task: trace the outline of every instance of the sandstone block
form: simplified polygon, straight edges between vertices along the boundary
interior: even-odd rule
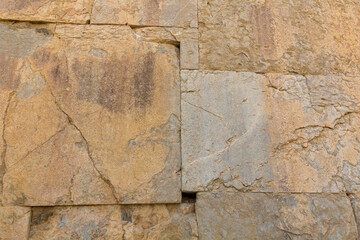
[[[178,48],[171,45],[137,40],[130,27],[119,26],[58,25],[55,33],[52,25],[27,25],[25,29],[23,25],[13,25],[3,24],[0,28],[6,37],[12,38],[13,44],[22,47],[18,48],[0,44],[0,61],[10,67],[1,71],[1,113],[4,117],[2,124],[3,134],[3,152],[2,156],[3,194],[6,204],[12,204],[36,206],[47,205],[61,205],[127,203],[165,203],[181,202],[180,159],[179,127],[180,104]]]
[[[158,42],[172,44],[180,47],[180,69],[199,69],[199,47],[198,41],[199,35],[197,29],[191,28],[183,29],[185,28],[170,28],[148,27],[142,28],[135,28],[134,31],[138,38],[143,41]]]
[[[129,0],[95,0],[92,15],[91,22],[98,24],[125,24],[132,25],[155,26],[189,27],[197,27],[197,1],[191,0],[175,0],[171,1],[165,0],[156,1],[150,0],[135,0],[137,1]]]
[[[309,192],[358,192],[360,185],[358,174],[360,170],[358,144],[360,120],[359,115],[359,78],[354,77],[268,74],[210,71],[182,71],[182,122],[183,190],[192,192],[213,190],[218,191]]]
[[[296,1],[272,0],[274,1],[254,0],[225,1],[219,0],[199,0],[200,62],[201,69],[243,71],[248,72],[277,72],[284,73],[317,74],[323,75],[333,73],[356,75],[360,74],[360,44],[358,40],[360,36],[360,27],[358,23],[360,18],[360,1],[348,1],[335,0],[314,1],[310,0]]]
[[[30,208],[24,207],[0,207],[0,239],[5,240],[27,240],[28,238],[30,224],[31,212]]]
[[[183,203],[178,205],[163,205],[113,206],[93,206],[71,207],[34,208],[31,223],[30,239],[42,240],[53,239],[121,239],[130,240],[155,239],[194,240],[198,239],[197,227],[195,213],[194,204],[187,204]]]
[[[0,4],[0,19],[5,20],[35,21],[65,22],[74,23],[85,23],[90,20],[90,16],[92,4],[93,0],[73,0],[71,1],[55,0],[2,0]]]
[[[343,194],[276,194],[254,193],[199,193],[197,198],[196,209],[200,238],[208,240],[215,239],[308,239],[357,239],[357,232],[355,220],[349,199]]]

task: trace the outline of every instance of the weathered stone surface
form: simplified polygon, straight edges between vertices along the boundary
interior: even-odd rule
[[[5,20],[37,21],[63,22],[78,23],[85,23],[90,20],[90,16],[92,4],[93,0],[73,0],[69,1],[57,0],[2,0],[0,3],[0,19]]]
[[[360,44],[358,40],[360,36],[360,27],[358,23],[360,19],[360,4],[359,0],[351,1],[332,0],[316,1],[309,0],[297,1],[271,0],[273,1],[254,0],[224,1],[220,0],[199,0],[200,61],[201,69],[246,71],[255,72],[272,72],[289,73],[296,72],[302,74],[316,74],[341,73],[355,75],[360,74]]]
[[[357,232],[355,220],[349,199],[343,194],[276,194],[254,193],[199,193],[196,205],[196,211],[199,228],[199,237],[206,240],[215,239],[357,239]]]
[[[146,41],[164,43],[172,44],[180,46],[180,69],[199,69],[199,57],[198,36],[198,30],[193,28],[186,28],[188,29],[180,28],[170,28],[148,27],[142,28],[135,28],[134,31],[137,36],[138,36],[139,40]]]
[[[3,117],[3,152],[2,156],[3,194],[6,204],[13,204],[37,206],[45,205],[132,203],[151,203],[180,202],[181,198],[179,125],[178,117],[180,108],[179,71],[178,49],[171,45],[137,40],[130,27],[120,26],[58,25],[55,34],[51,25],[28,25],[28,29],[24,32],[21,25],[9,25],[5,24],[1,26],[5,35],[14,36],[14,45],[18,44],[22,49],[15,49],[0,44],[0,60],[10,67],[1,72],[1,83],[6,85],[1,90],[1,113]],[[34,38],[45,39],[36,45],[31,43]],[[21,40],[28,41],[27,45],[20,45]]]
[[[182,122],[183,190],[192,192],[197,191],[224,190],[228,191],[323,192],[358,192],[360,188],[359,170],[359,133],[360,129],[359,106],[360,91],[359,78],[327,76],[310,76],[271,74],[262,75],[253,73],[197,71],[182,71]]]
[[[194,204],[184,204],[175,205],[154,205],[122,206],[94,206],[72,207],[38,208],[34,208],[31,223],[30,239],[42,240],[53,239],[124,239],[128,240],[145,239],[180,239],[193,240],[198,239],[197,226],[195,214]]]
[[[197,1],[191,0],[174,0],[170,1],[166,0],[120,0],[95,0],[92,14],[91,23],[104,24],[126,24],[131,25],[154,26],[192,27],[197,27]]]
[[[0,240],[27,240],[28,238],[30,223],[31,213],[31,209],[26,207],[0,207]]]

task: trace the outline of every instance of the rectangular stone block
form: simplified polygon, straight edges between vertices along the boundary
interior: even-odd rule
[[[90,16],[93,0],[70,0],[72,1],[57,0],[1,0],[0,5],[0,20],[38,21],[56,22],[79,23],[85,23],[90,21]]]
[[[91,23],[100,24],[126,24],[131,25],[154,26],[190,27],[197,27],[197,1],[191,0],[174,0],[170,1],[166,0],[120,0],[95,0],[92,14]]]
[[[30,239],[38,240],[59,239],[128,239],[136,240],[151,239],[197,240],[198,236],[194,204],[186,203],[176,205],[163,205],[113,206],[96,206],[66,207],[34,208],[31,223]]]
[[[270,240],[285,239],[357,239],[357,232],[355,220],[349,200],[345,194],[276,194],[254,193],[197,193],[196,211],[199,229],[199,236],[201,240],[222,239],[268,239]]]
[[[360,168],[359,162],[360,156],[359,147],[360,120],[359,116],[360,82],[359,77],[343,77],[339,76],[264,74],[212,71],[185,71],[181,72],[182,80],[182,178],[183,190],[189,192],[212,191],[301,192],[358,192],[360,188],[359,174]]]
[[[145,27],[141,28],[135,28],[134,31],[138,38],[143,41],[158,42],[166,43],[175,45],[180,47],[180,69],[199,69],[199,46],[198,42],[199,36],[198,29],[192,28],[186,28],[188,29],[180,28],[171,28],[149,27]]]
[[[0,62],[5,66],[10,66],[0,75],[1,93],[2,98],[0,110],[5,120],[2,125],[5,150],[2,155],[3,194],[5,203],[30,206],[107,204],[122,203],[173,203],[181,201],[180,159],[180,126],[179,122],[180,108],[179,65],[178,48],[171,45],[137,40],[131,28],[122,26],[57,25],[55,33],[52,25],[12,24],[0,24]]]
[[[30,223],[31,213],[31,209],[26,207],[0,207],[0,240],[26,240],[28,239]]]
[[[332,0],[314,1],[310,0],[294,1],[275,0],[271,1],[257,0],[242,0],[234,1],[212,0],[199,0],[200,62],[201,69],[242,71],[247,72],[278,72],[282,73],[319,74],[323,75],[333,73],[352,75],[360,75],[360,44],[358,40],[360,36],[360,27],[358,23],[360,19],[360,4],[358,0],[352,1]]]

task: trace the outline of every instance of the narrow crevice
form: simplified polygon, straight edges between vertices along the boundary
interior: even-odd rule
[[[192,193],[188,192],[182,192],[182,201],[180,202],[185,203],[195,203],[196,201],[196,192]]]
[[[356,228],[357,226],[358,239],[360,239],[360,225],[359,227],[356,211],[356,200],[354,194],[348,193],[346,193],[346,195],[350,202],[352,208],[353,214],[355,220]]]
[[[0,157],[1,162],[0,168],[1,186],[1,194],[3,191],[3,180],[5,173],[7,169],[6,162],[7,146],[7,142],[5,137],[6,125],[6,121],[8,114],[9,109],[10,107],[11,101],[16,92],[17,91],[14,91],[9,94],[9,95],[6,108],[5,108],[3,120],[2,136],[3,144],[3,150]]]

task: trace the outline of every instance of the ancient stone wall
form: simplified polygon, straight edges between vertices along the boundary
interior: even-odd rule
[[[360,0],[55,0],[0,0],[0,240],[91,240],[121,240],[160,239],[165,240],[282,239],[359,239],[360,233],[360,110]]]

